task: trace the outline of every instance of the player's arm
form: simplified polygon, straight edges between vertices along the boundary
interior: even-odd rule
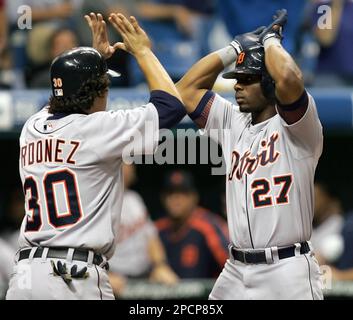
[[[218,51],[206,56],[193,65],[176,85],[182,97],[187,113],[193,113],[204,95],[205,95],[207,91],[212,89],[217,78],[220,72],[222,72],[226,66],[224,65]],[[230,57],[228,66],[235,61],[236,53],[233,47],[229,46],[223,49],[223,53],[229,57]]]
[[[193,65],[177,84],[177,87],[181,95],[187,111],[192,119],[195,120],[201,115],[214,94],[210,91],[213,87],[218,75],[227,67],[236,61],[238,54],[247,46],[254,41],[254,37],[258,37],[259,33],[264,29],[260,28],[254,31],[236,36],[232,42],[227,46],[206,56]]]
[[[154,104],[158,112],[159,118],[160,128],[166,128],[171,127],[179,122],[185,115],[185,109],[180,95],[174,83],[151,49],[151,42],[144,30],[139,25],[135,17],[131,16],[129,20],[123,15],[114,13],[110,15],[109,19],[112,24],[119,32],[123,38],[123,42],[117,43],[117,47],[130,53],[136,58],[141,70],[144,74],[150,90],[151,94],[150,102]]]
[[[165,251],[158,234],[155,234],[149,238],[148,243],[148,250],[149,256],[151,260],[152,265],[152,269],[150,275],[150,280],[165,284],[170,285],[176,284],[178,281],[178,277],[168,264]]]
[[[282,37],[281,32],[282,28],[287,20],[287,13],[284,9],[278,11],[274,22],[262,32],[259,38],[263,44],[265,49],[265,62],[267,70],[275,82],[275,92],[278,104],[278,111],[282,117],[288,124],[292,124],[300,120],[306,112],[308,105],[308,96],[304,88],[304,83],[302,73],[289,53],[282,47],[281,42]]]
[[[181,100],[181,97],[169,75],[151,50],[151,42],[144,30],[139,25],[135,17],[131,16],[129,20],[123,14],[111,14],[109,20],[121,35],[124,41],[117,44],[117,47],[132,54],[136,59],[141,69],[145,76],[150,89],[151,90],[162,90]]]
[[[124,290],[126,286],[127,280],[124,276],[117,273],[109,272],[108,275],[109,277],[109,281],[113,290],[114,295],[115,297],[119,297],[122,293]]]

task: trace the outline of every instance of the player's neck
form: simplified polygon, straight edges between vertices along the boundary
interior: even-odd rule
[[[105,107],[104,107],[101,105],[95,105],[91,107],[89,111],[89,115],[90,114],[97,112],[105,111]]]
[[[267,105],[262,111],[258,112],[253,112],[252,115],[252,124],[255,125],[259,123],[263,122],[271,118],[276,115],[276,112],[275,105],[270,104],[272,105]]]
[[[90,108],[89,113],[90,114],[97,112],[105,111],[106,109],[107,98],[107,94],[106,94],[102,97],[96,97],[93,103],[93,106]]]

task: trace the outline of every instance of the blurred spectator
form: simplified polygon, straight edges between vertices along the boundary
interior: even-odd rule
[[[3,52],[7,45],[8,29],[8,23],[6,14],[5,9],[5,0],[0,0],[0,56],[2,52]]]
[[[212,16],[215,12],[215,1],[211,0],[196,0],[192,1],[180,0],[152,0],[143,3],[141,2],[138,6],[138,12],[140,16],[146,19],[157,20],[168,20],[175,23],[179,31],[191,37],[195,31],[194,28],[194,18],[199,15]]]
[[[177,276],[166,263],[166,259],[165,252],[158,235],[156,228],[148,215],[147,209],[141,197],[134,191],[128,188],[136,181],[136,170],[134,165],[125,165],[123,167],[124,183],[125,189],[122,207],[121,221],[119,230],[116,250],[109,262],[110,266],[110,280],[116,297],[123,290],[125,282],[125,278],[148,278],[151,280],[166,284],[173,284],[177,282]]]
[[[1,239],[0,240],[0,250],[1,254],[0,259],[0,300],[5,298],[6,293],[11,274],[13,270],[14,259],[15,257],[15,250],[9,246],[6,242]]]
[[[28,82],[30,88],[50,88],[50,66],[54,58],[66,51],[75,47],[79,45],[78,40],[74,31],[70,29],[66,28],[59,28],[51,31],[48,37],[47,44],[45,45],[48,58],[45,64],[42,64],[29,69],[28,72]],[[33,47],[37,45],[36,43],[31,43]]]
[[[352,211],[346,214],[341,234],[343,239],[343,249],[342,253],[339,258],[334,265],[331,265],[332,279],[338,281],[353,281],[353,213]]]
[[[6,208],[5,207],[6,223],[7,229],[3,231],[1,237],[15,250],[17,250],[19,245],[18,244],[19,231],[24,215],[25,215],[24,198],[23,192],[21,188],[14,188],[11,192],[9,198]]]
[[[162,196],[163,203],[166,209],[168,216],[157,221],[157,226],[159,230],[161,240],[166,250],[169,264],[180,278],[206,278],[217,277],[221,271],[228,256],[227,244],[228,245],[227,229],[225,221],[219,216],[212,213],[205,209],[198,206],[198,194],[195,188],[192,176],[188,173],[183,171],[175,171],[167,176]]]
[[[311,241],[313,245],[315,253],[320,264],[334,263],[341,254],[342,252],[342,239],[340,235],[342,229],[343,223],[342,209],[340,201],[335,195],[334,191],[328,185],[323,182],[316,181],[314,185],[314,217]]]
[[[211,30],[214,24],[215,0],[192,1],[180,0],[148,0],[150,1],[139,2],[136,7],[136,11],[144,28],[149,35],[153,43],[154,51],[174,81],[176,81],[180,79],[193,63],[194,63],[209,52],[208,39]],[[139,84],[144,80],[135,62],[132,60],[130,69],[133,84]]]
[[[340,269],[344,270],[353,268],[353,212],[348,212],[346,216],[343,226],[342,233],[341,232],[343,239],[343,244],[344,249],[340,258],[335,265]],[[353,280],[353,272],[352,270],[352,275],[351,280]]]
[[[13,82],[15,81],[14,76],[12,70],[12,61],[10,53],[11,52],[7,49],[3,50],[5,51],[0,52],[0,89],[11,89],[13,86]]]
[[[221,0],[219,3],[219,10],[221,17],[225,24],[232,38],[236,35],[254,30],[260,26],[267,25],[272,21],[272,17],[276,10],[283,8],[287,9],[288,13],[288,21],[284,29],[284,34],[283,45],[290,54],[295,54],[296,49],[295,42],[303,15],[306,0],[271,0],[267,1],[259,0]]]
[[[18,8],[25,5],[30,7],[32,11],[32,22],[34,23],[46,21],[52,21],[57,19],[61,20],[71,18],[75,9],[81,4],[81,0],[12,0],[8,2],[8,11],[10,19],[13,25],[17,24],[18,14]]]
[[[11,88],[11,79],[6,79],[8,78],[6,74],[11,67],[11,62],[9,54],[7,50],[6,51],[7,46],[8,32],[8,22],[6,12],[5,4],[5,0],[0,0],[0,89],[7,89]]]
[[[352,40],[353,36],[353,0],[314,0],[312,6],[312,19],[313,30],[320,47],[320,52],[318,58],[316,69],[316,78],[313,85],[330,87],[335,86],[353,86],[353,64],[351,56],[353,49],[353,44]],[[326,19],[323,22],[323,12],[318,9],[323,5],[329,5],[331,9],[331,19]],[[322,23],[327,22],[332,21],[332,26],[323,26]],[[325,9],[326,14],[328,14]]]
[[[10,39],[9,43],[11,50],[11,54],[13,58],[13,67],[16,79],[14,86],[16,88],[23,88],[24,84],[24,75],[23,71],[29,63],[33,63],[39,65],[46,63],[49,56],[47,51],[43,45],[46,41],[49,34],[54,28],[64,24],[69,26],[74,27],[75,23],[73,17],[73,13],[80,4],[82,0],[12,0],[6,2],[7,8],[7,12],[10,23]],[[30,58],[27,57],[26,46],[29,38],[35,45],[31,47],[32,51],[29,52]],[[30,17],[27,15],[31,13]]]

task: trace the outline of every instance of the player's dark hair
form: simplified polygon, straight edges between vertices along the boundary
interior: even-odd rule
[[[58,113],[78,113],[87,114],[93,105],[95,98],[104,96],[105,92],[109,86],[110,82],[108,75],[105,74],[97,78],[96,76],[85,81],[77,92],[77,93],[68,97],[57,97],[51,96],[49,102],[50,107],[48,111],[53,114]]]

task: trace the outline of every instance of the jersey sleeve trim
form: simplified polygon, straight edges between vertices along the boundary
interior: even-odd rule
[[[206,242],[212,253],[219,265],[219,266],[223,266],[228,256],[227,250],[223,246],[222,241],[213,226],[209,222],[199,219],[191,219],[190,224],[193,228],[197,230],[204,235]]]
[[[159,128],[161,129],[166,128],[170,128],[174,126],[180,122],[184,117],[186,115],[186,111],[181,101],[174,96],[164,91],[160,90],[155,90],[151,92],[151,93],[149,102],[153,104],[158,112],[159,122]]]
[[[206,125],[209,113],[212,105],[215,98],[215,93],[212,93],[214,92],[208,90],[204,95],[196,108],[193,112],[189,114],[189,116],[200,128],[204,128]]]
[[[299,118],[296,122],[290,123],[288,123],[282,116],[280,117],[282,125],[289,128],[290,128],[294,127],[298,125],[307,117],[309,113],[312,108],[316,109],[315,104],[312,100],[313,99],[310,95],[306,93],[308,97],[308,104],[303,115],[302,115],[300,119]],[[279,108],[280,107],[276,106],[277,112],[280,113]]]
[[[306,90],[304,90],[301,96],[294,102],[290,104],[282,104],[279,102],[277,102],[277,111],[280,115],[287,123],[288,124],[293,124],[299,121],[305,114],[308,108],[309,99]]]

